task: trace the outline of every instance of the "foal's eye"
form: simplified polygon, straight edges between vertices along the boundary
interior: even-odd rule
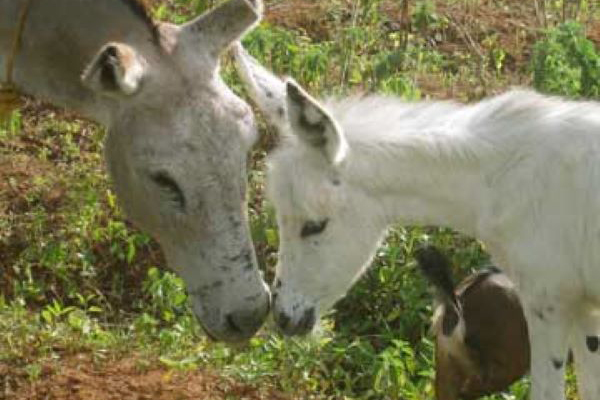
[[[330,219],[327,218],[320,221],[307,221],[303,226],[300,235],[302,239],[309,236],[318,234],[324,231]]]
[[[175,180],[171,177],[165,172],[156,172],[151,175],[152,180],[163,192],[166,196],[182,210],[184,210],[186,205],[185,198],[183,192]]]

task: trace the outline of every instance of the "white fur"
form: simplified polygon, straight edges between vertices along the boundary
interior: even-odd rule
[[[575,348],[582,400],[600,400],[600,353],[592,353],[585,348],[585,335],[599,335],[600,279],[600,104],[591,102],[578,102],[543,96],[527,90],[514,90],[505,94],[471,105],[437,102],[404,103],[396,98],[377,96],[359,97],[327,102],[325,107],[337,122],[349,145],[349,151],[341,164],[334,165],[322,156],[322,149],[302,143],[305,132],[292,130],[285,124],[282,133],[288,138],[270,159],[268,194],[275,206],[280,230],[280,256],[276,277],[279,286],[273,307],[275,315],[286,315],[292,324],[297,323],[307,309],[325,310],[341,297],[368,266],[387,226],[393,223],[437,225],[452,227],[484,241],[496,265],[507,266],[506,272],[519,288],[529,325],[532,347],[532,400],[564,400],[564,368],[568,346]],[[301,238],[300,231],[307,220],[330,220],[322,233]],[[254,74],[267,74],[267,70],[256,68]]]
[[[446,305],[442,304],[435,308],[433,317],[431,330],[436,336],[438,351],[446,355],[450,355],[457,362],[461,363],[466,370],[474,371],[478,370],[472,365],[471,359],[472,359],[471,355],[467,353],[467,348],[465,345],[465,340],[466,328],[464,319],[460,318],[457,325],[449,336],[443,335],[441,324],[443,323],[442,319],[445,312]]]

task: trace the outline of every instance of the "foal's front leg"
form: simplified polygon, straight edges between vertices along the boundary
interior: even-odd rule
[[[575,325],[575,330],[571,340],[574,357],[578,385],[580,398],[583,400],[596,400],[600,399],[600,317],[596,310],[584,310],[585,306],[582,306]]]
[[[569,321],[567,315],[558,305],[546,302],[533,302],[523,299],[525,313],[528,326],[531,345],[531,400],[565,400],[564,379],[568,345]]]

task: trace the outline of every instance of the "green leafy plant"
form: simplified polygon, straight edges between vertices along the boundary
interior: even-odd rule
[[[545,37],[534,45],[533,60],[534,86],[541,91],[548,93],[565,95],[575,97],[587,97],[596,98],[600,97],[600,55],[596,50],[593,42],[586,38],[582,26],[575,22],[567,22],[556,27],[548,30]]]
[[[155,317],[167,323],[173,322],[179,316],[183,315],[187,311],[186,306],[187,297],[182,279],[169,272],[164,272],[152,266],[148,271],[147,279],[142,283],[142,289],[147,297],[147,303],[144,308],[146,312],[150,312]]]

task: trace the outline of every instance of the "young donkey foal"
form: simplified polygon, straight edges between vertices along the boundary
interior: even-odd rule
[[[238,48],[238,65],[257,103],[286,136],[279,150],[270,157],[269,195],[276,208],[280,234],[280,249],[273,294],[273,309],[276,322],[286,334],[301,334],[310,331],[319,313],[332,305],[352,284],[368,265],[389,223],[447,225],[484,240],[496,265],[505,266],[506,273],[519,289],[530,333],[532,400],[564,400],[564,369],[568,346],[573,350],[582,400],[600,400],[600,353],[598,339],[600,325],[600,105],[590,102],[576,102],[547,97],[528,91],[516,90],[469,106],[437,101],[406,104],[394,97],[370,96],[318,103],[292,81],[281,82]]]
[[[530,354],[527,325],[519,299],[513,284],[505,275],[495,268],[486,268],[468,276],[454,289],[449,259],[433,246],[429,246],[416,251],[415,257],[422,272],[435,288],[438,304],[434,310],[433,331],[435,338],[435,388],[437,400],[471,400],[506,389],[529,370]]]
[[[254,139],[256,129],[250,108],[227,88],[219,76],[219,56],[232,41],[236,40],[261,18],[260,0],[231,0],[182,26],[152,22],[141,5],[134,0],[0,0],[0,79],[4,79],[5,65],[14,60],[12,84],[20,91],[72,109],[107,126],[106,161],[120,201],[130,218],[159,241],[169,263],[185,280],[195,312],[208,334],[218,339],[236,341],[254,335],[268,313],[269,293],[259,273],[247,225],[245,209],[246,176],[245,172],[246,154]],[[20,44],[13,51],[13,44],[20,35]]]

